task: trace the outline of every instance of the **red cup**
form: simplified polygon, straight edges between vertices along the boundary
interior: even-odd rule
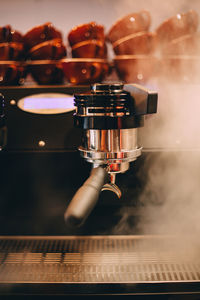
[[[30,49],[28,56],[33,60],[41,60],[45,59],[52,60],[57,60],[65,57],[67,53],[66,54],[66,49],[61,40],[59,39],[52,39],[54,40],[47,41],[39,44]]]
[[[62,60],[63,71],[66,79],[69,82],[73,84],[89,84],[97,82],[100,82],[105,79],[105,78],[109,71],[109,66],[106,60],[102,59],[97,59],[77,58],[74,58],[70,59],[66,59]]]
[[[127,36],[113,43],[113,49],[116,55],[129,55],[146,54],[151,54],[155,51],[156,47],[156,34],[151,32],[139,32]]]
[[[20,43],[18,42],[23,42],[23,37],[21,33],[17,31],[12,29],[10,25],[5,25],[7,26],[0,27],[0,43],[9,42],[15,42]]]
[[[62,65],[60,61],[46,60],[39,60],[41,61],[37,61],[29,62],[28,67],[28,71],[31,75],[34,80],[39,84],[47,85],[54,84],[62,84],[63,82],[64,77],[63,72]]]
[[[72,29],[69,33],[68,35],[68,39],[70,46],[72,46],[83,41],[88,40],[93,40],[91,39],[99,40],[103,42],[104,42],[105,38],[104,33],[104,27],[101,25],[99,25],[95,22],[89,22],[91,23],[83,24],[79,25],[73,28]]]
[[[0,60],[19,60],[23,58],[23,49],[24,51],[23,45],[22,43],[8,42],[4,43],[0,43]]]
[[[146,82],[150,79],[156,76],[157,66],[157,58],[154,57],[149,55],[122,55],[120,56],[116,56],[114,60],[116,71],[118,75],[119,79],[127,83],[135,82],[136,83],[144,83]]]
[[[60,31],[59,31],[49,22],[46,23],[35,27],[28,31],[24,36],[24,43],[27,50],[31,49],[33,47],[38,44],[39,44],[48,40],[57,39],[62,39],[62,35]]]
[[[110,29],[107,35],[107,39],[112,43],[116,42],[118,40],[131,34],[132,34],[143,31],[147,31],[149,29],[151,22],[150,12],[144,10],[137,13],[133,13],[129,14],[118,20],[115,23]]]
[[[0,86],[4,86],[15,85],[23,84],[26,76],[26,69],[25,65],[19,63],[14,61],[0,61]]]
[[[179,14],[178,14],[166,20],[158,27],[156,31],[159,43],[163,46],[164,46],[171,41],[185,35],[192,34],[196,32],[198,27],[198,15],[196,11],[192,10],[189,11],[185,13]]]
[[[107,50],[106,45],[105,43],[99,40],[87,40],[89,41],[84,41],[76,44],[73,46],[72,47],[72,57],[77,58],[106,58],[107,54]]]

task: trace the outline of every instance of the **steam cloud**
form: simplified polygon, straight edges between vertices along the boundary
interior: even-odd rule
[[[140,141],[145,151],[149,150],[145,163],[145,169],[147,178],[145,187],[140,196],[140,201],[143,205],[143,212],[138,227],[141,234],[177,235],[179,238],[176,246],[186,246],[188,239],[193,253],[197,257],[200,244],[200,165],[200,103],[199,99],[200,67],[198,66],[193,73],[189,67],[184,78],[182,73],[178,74],[176,80],[168,78],[160,78],[156,81],[149,82],[147,86],[152,87],[158,91],[158,111],[157,115],[147,117],[144,128],[140,128]],[[172,4],[172,1],[162,2],[162,9],[159,10],[159,15],[155,21],[156,27],[167,18],[177,13],[193,9],[199,11],[198,7],[200,3],[197,1],[178,1]],[[126,209],[122,209],[122,217],[120,222],[114,229],[114,233],[120,233],[124,231],[128,234],[134,234],[134,229],[127,225],[127,221],[129,214]],[[129,11],[133,11],[133,6],[131,1],[125,1],[129,7]],[[145,5],[147,1],[141,1],[141,8],[149,9]],[[199,64],[199,58],[195,58],[195,65]],[[152,1],[154,8],[158,1]],[[154,18],[152,11],[150,11]]]
[[[150,29],[153,30],[159,26],[161,22],[170,17],[177,14],[177,13],[181,13],[189,10],[190,9],[199,10],[199,1],[197,0],[190,0],[192,1],[182,0],[176,1],[170,0],[166,1],[162,1],[162,6],[160,1],[158,0],[142,0],[138,1],[126,0],[123,1],[119,0],[115,0],[114,3],[111,13],[111,17],[115,19],[120,18],[124,15],[132,12],[136,12],[144,9],[148,10],[151,14],[152,18],[152,25]],[[98,1],[102,1],[104,0],[100,0]]]

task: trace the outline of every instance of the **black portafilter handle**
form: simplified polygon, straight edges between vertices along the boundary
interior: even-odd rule
[[[99,195],[104,184],[108,182],[109,176],[105,168],[99,167],[92,169],[90,177],[86,180],[84,184],[80,187],[69,204],[64,215],[64,217],[66,224],[70,226],[77,227],[81,226],[85,221],[93,209],[97,202],[99,197]]]

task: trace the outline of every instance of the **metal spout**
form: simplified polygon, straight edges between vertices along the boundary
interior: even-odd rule
[[[115,184],[116,174],[117,173],[111,173],[109,174],[110,176],[110,183],[108,183],[104,184],[104,185],[101,190],[102,191],[106,191],[104,190],[110,191],[116,194],[118,198],[121,198],[122,194],[120,188]]]
[[[109,183],[105,184],[102,188],[101,191],[105,191],[105,190],[113,192],[117,195],[118,199],[119,197],[120,199],[122,194],[121,191],[117,185],[113,183]]]

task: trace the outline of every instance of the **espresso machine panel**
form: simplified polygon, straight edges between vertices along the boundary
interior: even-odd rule
[[[73,102],[73,94],[76,92],[83,92],[89,90],[89,86],[70,87],[68,86],[37,86],[33,87],[1,87],[0,91],[4,97],[5,105],[5,118],[7,130],[7,134],[6,151],[63,151],[76,150],[80,142],[80,131],[73,127],[73,116],[75,109]]]

